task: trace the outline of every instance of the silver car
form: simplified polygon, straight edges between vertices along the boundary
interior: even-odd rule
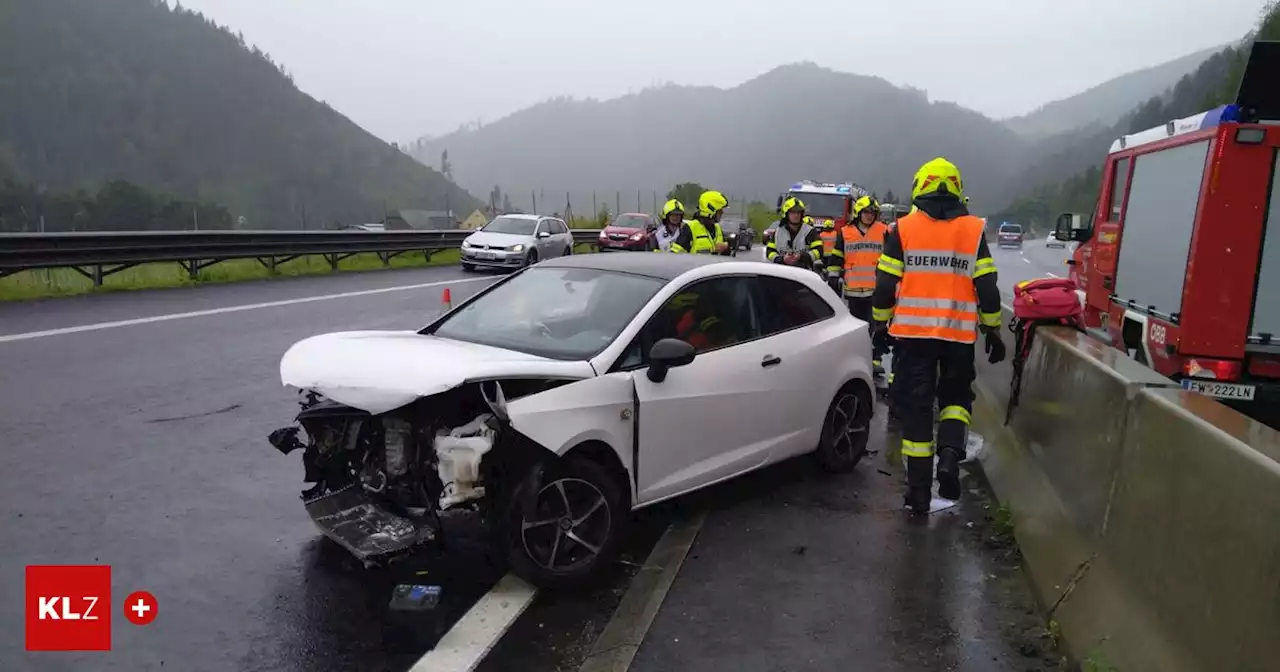
[[[520,214],[509,214],[497,217],[465,239],[461,248],[461,265],[464,271],[472,271],[478,267],[501,268],[520,268],[537,263],[541,259],[572,255],[573,243],[572,234],[564,221],[554,217]]]

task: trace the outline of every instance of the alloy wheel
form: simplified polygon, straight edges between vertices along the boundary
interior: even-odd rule
[[[538,493],[534,520],[521,519],[521,538],[527,556],[541,568],[553,572],[571,571],[592,562],[600,553],[611,533],[611,513],[607,499],[602,491],[587,480],[576,478],[560,478],[545,485]]]
[[[859,456],[865,449],[869,427],[869,418],[861,418],[862,402],[856,394],[844,393],[830,407],[827,425],[830,429],[828,440],[833,452],[839,457],[850,460]]]

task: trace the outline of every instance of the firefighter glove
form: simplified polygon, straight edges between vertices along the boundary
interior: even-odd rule
[[[998,331],[994,329],[986,332],[985,341],[985,351],[989,356],[988,361],[993,364],[1003,361],[1006,357],[1006,348]]]
[[[876,351],[881,352],[887,351],[890,345],[887,324],[883,322],[873,322],[872,343]]]

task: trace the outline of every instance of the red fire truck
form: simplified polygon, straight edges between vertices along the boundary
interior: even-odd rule
[[[1254,44],[1235,103],[1117,139],[1106,156],[1098,202],[1092,215],[1067,213],[1057,218],[1056,238],[1081,242],[1070,261],[1070,275],[1084,297],[1086,324],[1090,331],[1188,389],[1213,397],[1275,427],[1280,420],[1280,211],[1280,87],[1273,86],[1280,69],[1280,41]]]

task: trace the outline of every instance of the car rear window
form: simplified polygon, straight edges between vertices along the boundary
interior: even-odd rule
[[[1000,226],[1000,233],[1021,233],[1022,231],[1020,225],[1006,225],[1008,224]]]

